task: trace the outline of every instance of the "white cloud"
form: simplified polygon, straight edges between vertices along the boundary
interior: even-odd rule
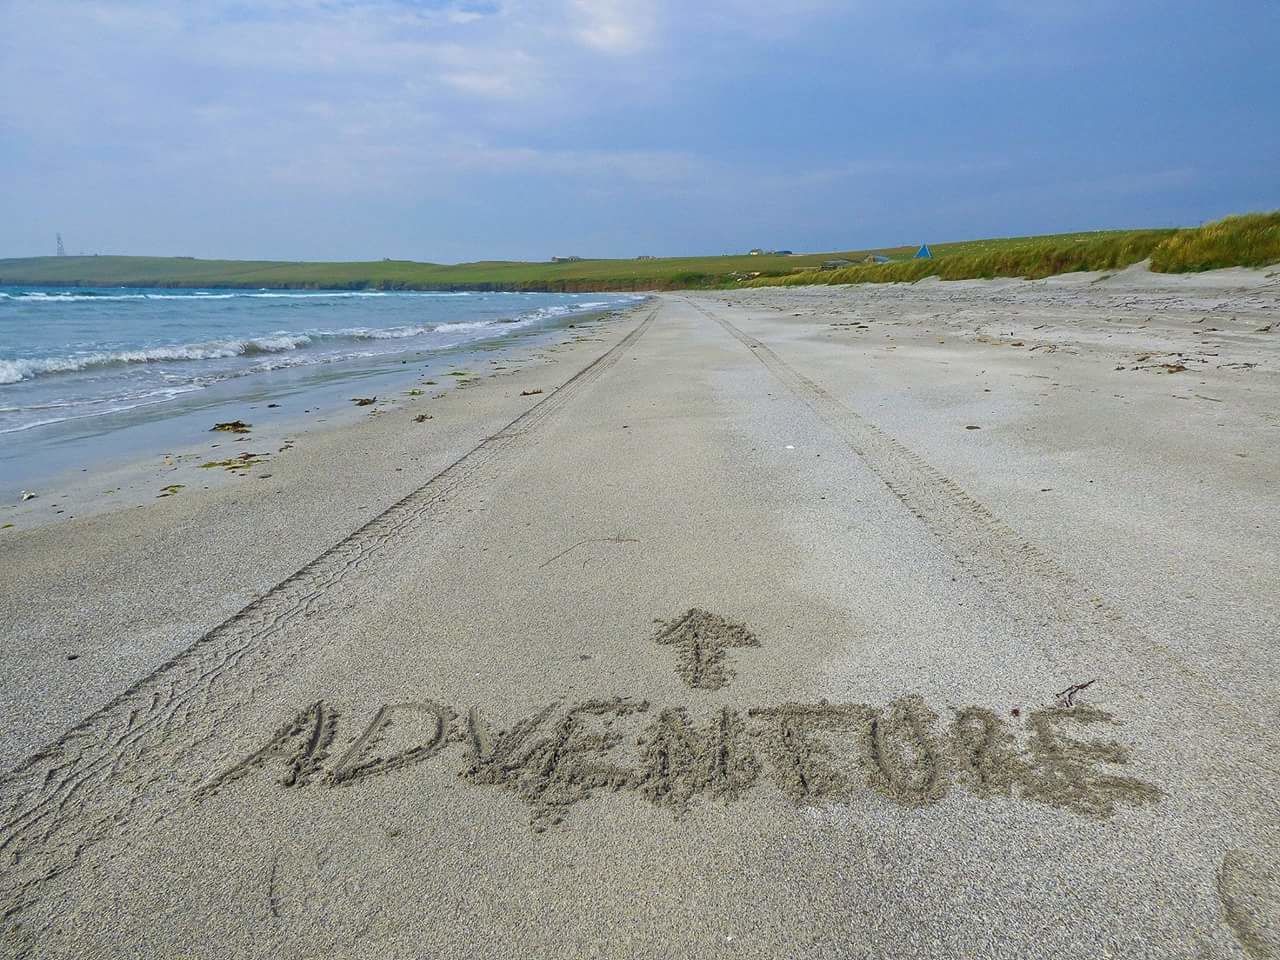
[[[983,196],[1037,159],[1071,155],[1072,138],[1096,152],[1097,137],[1081,134],[1103,114],[1053,100],[1063,118],[1056,131],[1012,113],[1022,88],[1057,76],[1068,92],[1087,82],[1111,89],[1125,77],[1130,55],[1150,61],[1150,49],[1117,47],[1115,19],[1145,17],[1155,0],[1114,11],[1101,0],[1020,8],[1014,0],[927,1],[909,9],[868,0],[0,0],[0,243],[24,229],[47,231],[52,206],[65,224],[95,220],[106,234],[140,244],[149,223],[171,222],[175,237],[220,231],[231,251],[262,233],[371,217],[353,251],[398,222],[405,236],[435,229],[438,242],[488,244],[482,230],[505,237],[521,210],[576,210],[577,221],[556,215],[554,230],[595,223],[605,237],[624,209],[641,221],[669,223],[678,243],[696,247],[747,223],[831,222],[836,237],[851,211],[883,208],[887,223],[926,195],[932,205],[965,187]],[[1187,193],[1172,175],[1155,179],[1161,191]],[[188,222],[184,210],[203,204],[207,223]],[[1027,106],[1027,117],[1043,119],[1043,99]],[[703,216],[697,244],[684,224]],[[113,204],[128,214],[113,218],[102,211]]]
[[[650,0],[572,0],[568,17],[575,36],[588,47],[608,54],[631,54],[641,51],[653,43],[657,27],[658,5]]]

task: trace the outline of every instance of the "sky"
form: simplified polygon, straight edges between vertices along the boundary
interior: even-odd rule
[[[0,257],[51,254],[60,231],[70,252],[242,258],[471,260],[727,253],[758,247],[812,251],[1135,226],[1192,225],[1230,213],[1280,207],[1280,10],[1275,0],[968,0],[772,0],[200,0],[0,0]]]

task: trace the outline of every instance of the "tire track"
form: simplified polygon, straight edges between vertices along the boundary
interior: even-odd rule
[[[801,373],[761,341],[696,302],[689,301],[706,318],[712,320],[751,351],[756,359],[839,435],[912,514],[924,524],[975,578],[998,594],[1013,595],[1019,605],[1045,612],[1041,619],[1097,627],[1116,620],[1120,616],[1028,540],[1020,536],[959,485],[907,447],[840,402],[823,387]]]
[[[791,366],[764,343],[692,299],[688,303],[704,317],[713,321],[747,348],[770,373],[816,413],[982,586],[1020,621],[1053,630],[1053,643],[1113,641],[1121,635],[1127,643],[1116,646],[1132,660],[1134,652],[1128,643],[1137,643],[1208,704],[1210,709],[1226,716],[1238,731],[1247,730],[1267,743],[1275,733],[1203,674],[1183,661],[1168,645],[1153,638],[1031,542],[1008,526],[962,487],[909,448],[836,399],[826,389]],[[1150,689],[1144,676],[1112,677],[1114,684],[1140,694]],[[1055,650],[1048,646],[1045,652],[1054,660]]]
[[[537,403],[422,485],[207,633],[183,651],[0,780],[0,916],[7,924],[41,897],[40,885],[75,867],[85,850],[109,835],[158,820],[191,793],[178,771],[183,756],[215,736],[221,724],[278,683],[307,651],[308,640],[293,628],[340,603],[343,586],[371,557],[402,541],[446,510],[453,499],[487,477],[493,466],[559,413],[566,404],[609,370],[654,322],[656,306],[618,342]]]

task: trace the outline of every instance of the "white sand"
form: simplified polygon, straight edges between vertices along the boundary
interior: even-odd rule
[[[434,401],[425,425],[409,400],[368,421],[308,438],[256,479],[5,535],[4,694],[11,773],[0,787],[0,900],[7,908],[4,945],[16,956],[470,957],[487,956],[1263,957],[1280,955],[1276,738],[1280,443],[1280,278],[1251,270],[1172,279],[1134,269],[1119,276],[669,295],[530,366]],[[693,606],[748,626],[760,646],[722,646],[715,624],[662,646],[654,627]],[[690,687],[679,658],[728,667],[721,688]],[[1059,690],[1094,678],[1075,711],[1050,710]]]

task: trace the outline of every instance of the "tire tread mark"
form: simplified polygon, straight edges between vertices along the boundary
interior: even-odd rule
[[[742,344],[776,378],[808,406],[852,448],[862,461],[970,574],[996,597],[1004,598],[1009,614],[1027,623],[1029,610],[1041,626],[1074,628],[1075,637],[1101,637],[1121,631],[1130,641],[1135,641],[1216,707],[1233,715],[1235,721],[1268,738],[1273,735],[1167,645],[1150,636],[1035,545],[995,516],[985,505],[919,455],[832,396],[829,391],[791,366],[769,347],[703,305],[688,301],[704,317],[713,321]],[[1117,679],[1117,684],[1126,685],[1132,681]]]
[[[556,415],[577,393],[604,374],[653,323],[658,309],[653,306],[627,334],[553,391],[423,484],[209,631],[175,656],[0,779],[0,919],[8,921],[40,899],[40,885],[75,867],[86,849],[145,814],[150,823],[160,820],[181,799],[173,769],[182,752],[210,739],[219,724],[278,682],[308,646],[290,628],[334,604],[333,591],[389,543],[401,542],[471,485],[488,465]]]
[[[986,587],[997,586],[1006,594],[1010,583],[1018,583],[1018,601],[1035,601],[1039,609],[1060,620],[1097,625],[1116,616],[1048,556],[993,515],[987,507],[905,445],[837,400],[830,392],[791,366],[767,345],[696,302],[694,307],[749,349],[753,356],[843,439],[904,506],[947,546],[948,552]]]

